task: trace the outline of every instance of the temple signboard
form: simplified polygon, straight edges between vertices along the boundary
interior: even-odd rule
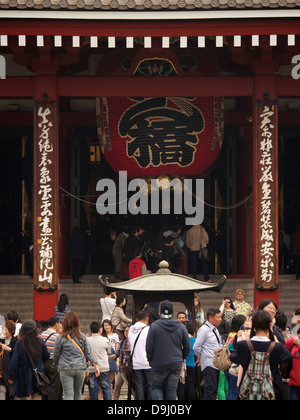
[[[40,290],[54,290],[57,286],[57,264],[56,260],[57,250],[56,223],[57,216],[56,203],[57,205],[56,190],[56,172],[55,168],[56,162],[56,107],[55,103],[41,102],[43,103],[36,103],[34,115],[35,119],[34,152],[34,160],[36,163],[34,169],[34,181],[35,195],[36,199],[34,205],[34,279],[35,289]]]
[[[256,224],[256,262],[255,266],[256,274],[256,287],[260,289],[274,289],[278,287],[278,272],[276,251],[278,238],[278,213],[276,209],[276,197],[278,193],[278,182],[276,174],[277,162],[277,102],[273,101],[263,101],[256,104],[257,117],[256,147],[256,175],[257,179],[256,186],[257,199],[255,200]]]

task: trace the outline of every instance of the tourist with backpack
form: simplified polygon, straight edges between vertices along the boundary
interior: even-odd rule
[[[267,312],[262,310],[258,310],[253,314],[252,321],[252,326],[250,336],[250,340],[243,340],[238,342],[235,351],[231,354],[230,358],[233,363],[242,365],[243,371],[243,375],[239,391],[239,399],[246,400],[281,400],[283,383],[279,370],[279,366],[291,362],[291,356],[289,352],[282,344],[275,341],[275,337],[272,330],[272,316]]]

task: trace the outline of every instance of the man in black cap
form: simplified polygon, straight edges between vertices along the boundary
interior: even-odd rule
[[[172,319],[173,310],[173,306],[170,301],[166,300],[161,303],[161,319],[154,322],[150,327],[146,343],[146,350],[148,360],[153,372],[153,379],[152,398],[155,400],[164,400],[164,388],[166,400],[176,400],[176,393],[183,363],[190,351],[190,341],[186,327],[182,323]]]

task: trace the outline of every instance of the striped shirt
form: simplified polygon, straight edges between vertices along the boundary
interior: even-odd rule
[[[53,359],[53,355],[55,342],[59,335],[60,334],[57,334],[56,330],[52,328],[49,328],[40,334],[40,338],[44,341],[47,347],[50,354],[50,359]]]
[[[63,312],[60,312],[57,305],[56,305],[54,310],[55,314],[55,318],[56,317],[61,321],[59,322],[63,322],[64,318],[66,314],[67,313],[71,311],[71,308],[67,305],[66,304],[65,308]]]

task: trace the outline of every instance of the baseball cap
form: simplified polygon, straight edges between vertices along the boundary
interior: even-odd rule
[[[161,302],[161,306],[160,311],[162,317],[167,318],[171,318],[173,313],[173,307],[172,303],[168,300],[164,300],[166,301]]]

